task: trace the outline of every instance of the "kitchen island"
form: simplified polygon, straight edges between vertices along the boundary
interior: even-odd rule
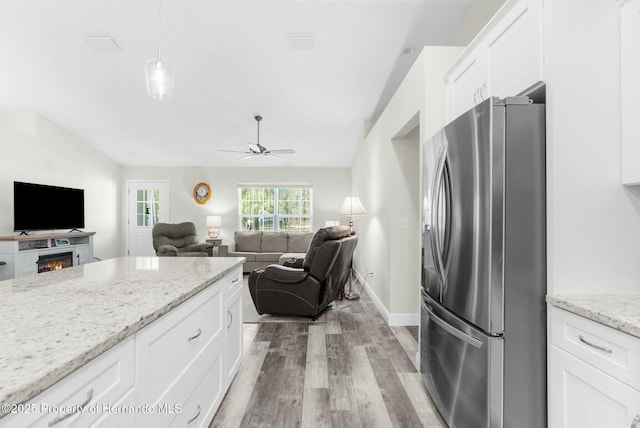
[[[168,331],[179,330],[183,324],[198,332],[187,339],[195,355],[186,357],[185,364],[205,359],[212,349],[225,343],[224,312],[227,308],[227,332],[232,322],[240,323],[239,333],[241,338],[241,314],[234,315],[225,303],[238,303],[231,294],[241,296],[243,258],[184,258],[124,257],[0,282],[0,404],[5,410],[20,403],[25,403],[62,380],[70,379],[76,371],[126,342],[131,342],[131,364],[138,364],[140,353],[154,363],[163,356],[154,356],[152,346],[160,339],[147,337],[158,325]],[[131,390],[145,391],[146,386],[138,384],[144,371],[136,365]],[[176,347],[176,357],[168,360],[179,360],[179,344],[167,343],[168,348]],[[206,302],[195,304],[196,300],[206,294]],[[189,321],[192,312],[200,318],[195,321]],[[3,423],[5,412],[0,412],[0,427]],[[139,349],[146,340],[150,349]],[[140,397],[128,401],[140,404]],[[180,376],[187,370],[180,366]],[[168,388],[161,395],[169,397]],[[163,331],[155,334],[158,338],[164,335]],[[179,381],[172,378],[171,385]],[[161,372],[171,372],[161,367]]]

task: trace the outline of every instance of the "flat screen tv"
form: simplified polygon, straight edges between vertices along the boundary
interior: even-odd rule
[[[21,182],[14,182],[14,230],[23,232],[30,231],[62,229],[77,229],[84,228],[84,189],[69,188]]]

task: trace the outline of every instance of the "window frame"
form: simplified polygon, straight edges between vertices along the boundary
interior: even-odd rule
[[[238,184],[237,189],[238,189],[237,198],[238,203],[237,216],[237,222],[238,230],[258,230],[279,232],[283,231],[304,233],[313,231],[313,186],[306,184],[260,184]],[[261,201],[261,199],[243,199],[243,189],[269,190],[273,191],[273,213],[260,214],[252,213],[242,213],[244,202],[249,201]],[[279,213],[281,204],[292,201],[292,199],[282,200],[280,192],[284,189],[301,189],[308,190],[309,194],[308,200],[301,198],[296,199],[292,202],[299,202],[301,206],[297,215],[287,215]],[[284,218],[291,218],[303,222],[308,218],[308,230],[299,229],[297,230],[281,229],[281,223]],[[259,228],[247,228],[242,219],[248,217],[249,219],[272,218],[272,227],[265,229],[263,219],[263,226]],[[309,204],[309,216],[303,215],[302,204],[306,202]],[[269,204],[269,199],[263,198],[261,202]],[[255,220],[250,220],[251,223],[255,223]]]

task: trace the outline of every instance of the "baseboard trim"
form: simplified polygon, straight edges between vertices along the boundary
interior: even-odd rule
[[[358,283],[364,284],[365,290],[380,313],[388,326],[418,326],[420,323],[420,313],[390,313],[388,310],[376,294],[373,289],[360,272],[354,269]]]

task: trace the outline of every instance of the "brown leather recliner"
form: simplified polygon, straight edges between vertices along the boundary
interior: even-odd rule
[[[259,314],[287,315],[318,318],[341,293],[345,284],[350,278],[353,254],[357,243],[357,238],[350,235],[350,228],[346,226],[335,226],[318,230],[312,239],[301,269],[292,268],[273,264],[262,270],[255,269],[249,276],[249,289],[256,309]]]

